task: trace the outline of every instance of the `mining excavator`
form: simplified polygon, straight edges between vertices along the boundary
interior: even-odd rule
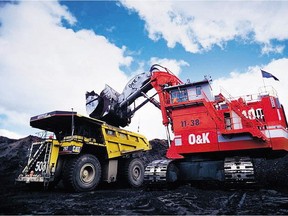
[[[186,84],[166,68],[159,65],[153,65],[149,72],[139,74],[129,81],[121,94],[108,85],[104,89],[99,95],[93,91],[86,93],[86,108],[89,116],[106,122],[116,127],[129,125],[135,112],[149,102],[153,104],[161,110],[163,124],[166,128],[167,138],[169,146],[167,150],[166,159],[153,160],[145,169],[144,181],[149,185],[156,184],[171,183],[181,181],[201,181],[206,180],[246,184],[255,183],[256,168],[253,163],[254,159],[269,159],[283,157],[288,152],[288,138],[287,121],[284,110],[273,87],[260,88],[258,93],[239,97],[233,97],[223,89],[218,95],[213,95],[211,85],[211,79],[205,78],[201,81],[195,82],[186,81]],[[146,98],[137,106],[131,106],[140,97]],[[147,94],[153,88],[157,92],[151,96]],[[154,98],[158,94],[159,102]],[[172,131],[174,136],[169,135]]]

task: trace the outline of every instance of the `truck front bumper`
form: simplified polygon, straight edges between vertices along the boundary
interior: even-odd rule
[[[38,176],[40,175],[36,176],[32,176],[26,175],[28,176],[19,175],[17,179],[15,180],[18,182],[23,182],[27,183],[36,182],[44,182],[44,177],[42,176]]]

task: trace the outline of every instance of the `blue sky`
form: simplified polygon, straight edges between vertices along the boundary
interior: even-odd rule
[[[148,62],[152,55],[162,59],[163,58],[183,60],[188,63],[191,67],[183,67],[181,76],[184,80],[188,78],[191,79],[191,75],[197,79],[202,79],[204,75],[210,75],[215,79],[234,70],[243,71],[251,65],[265,65],[272,59],[287,56],[287,47],[280,53],[271,52],[266,54],[261,53],[261,46],[256,41],[242,40],[238,38],[226,42],[223,48],[216,45],[209,51],[200,53],[192,53],[186,52],[184,48],[179,43],[173,48],[168,48],[163,38],[156,42],[148,38],[148,33],[145,27],[145,22],[139,17],[138,13],[134,11],[130,11],[118,1],[86,1],[82,2],[76,1],[64,1],[60,3],[67,6],[69,10],[78,20],[76,25],[71,27],[77,31],[82,28],[91,29],[97,33],[106,37],[111,42],[120,47],[126,45],[128,53],[133,55],[134,61],[128,68],[123,68],[127,73],[132,72],[138,67],[137,63],[144,60]],[[281,41],[274,40],[273,44],[283,44],[287,45],[287,40]],[[147,3],[153,4],[153,0]],[[170,34],[174,34],[172,28]]]
[[[0,136],[21,137],[33,134],[37,131],[29,126],[29,117],[55,110],[75,110],[86,116],[84,92],[93,90],[100,92],[106,83],[121,92],[127,82],[133,75],[147,71],[154,62],[162,64],[176,74],[184,81],[188,79],[195,81],[201,80],[206,75],[212,76],[215,93],[222,87],[235,96],[251,93],[257,93],[258,87],[264,84],[261,78],[260,68],[267,70],[280,79],[280,83],[270,79],[265,79],[266,85],[273,85],[285,107],[288,107],[287,96],[288,70],[288,1],[160,1],[156,0],[140,1],[24,1],[15,2],[1,2],[0,7],[0,110]],[[160,113],[152,106],[148,105],[135,115],[129,129],[135,131],[140,124],[140,132],[151,138],[165,138],[165,131],[161,124]],[[151,130],[151,118],[156,129]]]

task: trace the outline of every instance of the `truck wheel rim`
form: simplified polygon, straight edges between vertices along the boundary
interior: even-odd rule
[[[95,167],[91,164],[86,164],[81,168],[80,173],[80,180],[84,183],[89,183],[93,181],[95,177]]]
[[[133,168],[135,169],[132,170],[132,177],[134,180],[138,180],[140,178],[141,174],[141,172],[140,167],[137,166]]]

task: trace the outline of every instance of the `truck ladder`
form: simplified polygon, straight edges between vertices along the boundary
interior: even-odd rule
[[[44,185],[45,190],[48,186],[50,181],[51,174],[49,168],[49,163],[51,154],[52,146],[52,142],[49,142],[46,146],[45,156],[44,157],[44,161],[46,168],[47,169],[43,170],[44,184]]]
[[[31,156],[33,148],[34,145],[31,146],[29,159],[28,162],[28,163],[23,170],[22,173],[28,172],[29,170],[34,164],[44,150],[46,145],[46,143],[47,142],[43,141],[40,146],[37,150],[31,158]]]

